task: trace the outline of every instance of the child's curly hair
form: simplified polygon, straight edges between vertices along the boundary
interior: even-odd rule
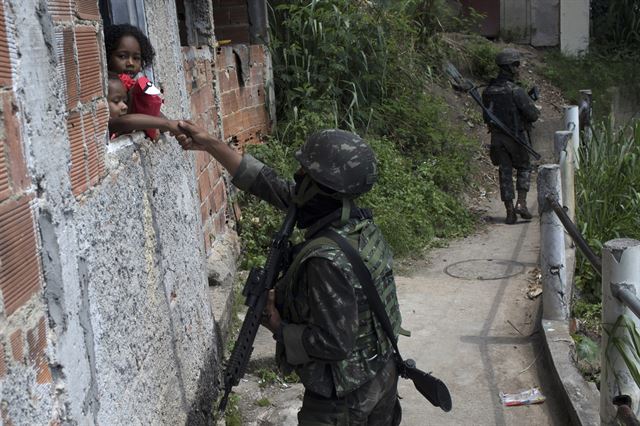
[[[141,52],[142,66],[143,68],[152,63],[155,56],[155,52],[147,36],[137,27],[127,24],[121,24],[117,25],[111,25],[104,28],[104,38],[107,58],[111,57],[111,53],[117,49],[120,39],[125,36],[132,36],[137,40],[140,46]]]

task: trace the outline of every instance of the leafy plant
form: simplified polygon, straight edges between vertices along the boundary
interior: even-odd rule
[[[620,315],[617,319],[615,323],[604,329],[608,336],[608,343],[605,352],[605,358],[608,365],[610,366],[609,371],[614,372],[610,354],[614,348],[623,360],[636,385],[640,387],[640,335],[634,322],[624,315]],[[619,377],[616,375],[616,382],[619,382]]]
[[[577,186],[576,190],[577,222],[589,244],[596,252],[600,252],[605,242],[614,238],[640,238],[640,194],[639,190],[640,186],[640,122],[618,129],[609,121],[594,128],[594,137],[588,145],[583,144],[580,153],[580,168],[576,173]],[[577,268],[576,283],[585,301],[593,303],[600,301],[600,280],[584,257],[579,253]]]

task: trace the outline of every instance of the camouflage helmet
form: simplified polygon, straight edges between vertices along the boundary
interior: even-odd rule
[[[377,170],[375,156],[371,148],[364,140],[354,133],[336,129],[327,129],[310,135],[302,147],[295,153],[295,157],[312,180],[318,184],[348,198],[355,197],[370,190],[377,179]]]
[[[516,63],[521,61],[521,57],[520,53],[516,50],[511,48],[506,48],[496,55],[495,61],[498,66],[509,65]]]

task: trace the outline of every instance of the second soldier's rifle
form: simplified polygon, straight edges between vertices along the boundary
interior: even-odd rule
[[[485,115],[490,121],[490,125],[494,126],[524,148],[534,159],[538,160],[542,157],[533,149],[529,143],[517,135],[507,126],[500,121],[491,110],[486,107],[483,103],[477,88],[472,82],[462,76],[452,63],[447,63],[445,67],[445,72],[450,76],[453,81],[452,85],[455,90],[463,91],[471,95],[471,96],[482,109]]]
[[[245,304],[248,308],[246,315],[224,373],[224,394],[219,405],[219,410],[224,412],[227,404],[229,394],[233,387],[237,385],[244,374],[253,349],[253,344],[258,330],[261,324],[261,318],[267,302],[269,290],[273,289],[282,272],[286,269],[290,246],[289,239],[294,228],[296,220],[296,207],[292,204],[288,211],[281,228],[275,235],[272,241],[267,259],[264,267],[254,267],[248,277],[242,293],[246,297]]]

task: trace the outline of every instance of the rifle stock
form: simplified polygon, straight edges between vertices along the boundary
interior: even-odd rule
[[[440,407],[444,412],[449,412],[452,407],[452,400],[447,386],[439,379],[428,373],[426,373],[416,367],[415,361],[411,359],[404,360],[400,368],[400,375],[404,378],[412,380],[415,387],[433,406]]]
[[[264,267],[252,269],[246,282],[243,291],[248,309],[224,373],[224,393],[219,405],[219,411],[224,412],[228,401],[228,397],[233,387],[237,385],[244,374],[253,349],[253,345],[258,330],[261,324],[261,318],[268,299],[268,293],[275,285],[285,267],[286,259],[289,247],[289,239],[295,225],[296,217],[296,208],[293,204],[289,209],[280,229],[273,238],[268,256]]]
[[[476,86],[471,82],[463,77],[452,63],[447,63],[445,67],[445,72],[450,76],[453,81],[453,86],[455,90],[467,92],[481,108],[491,124],[497,128],[526,150],[529,154],[537,160],[541,158],[540,154],[535,151],[528,143],[518,136],[499,120],[483,103]]]

